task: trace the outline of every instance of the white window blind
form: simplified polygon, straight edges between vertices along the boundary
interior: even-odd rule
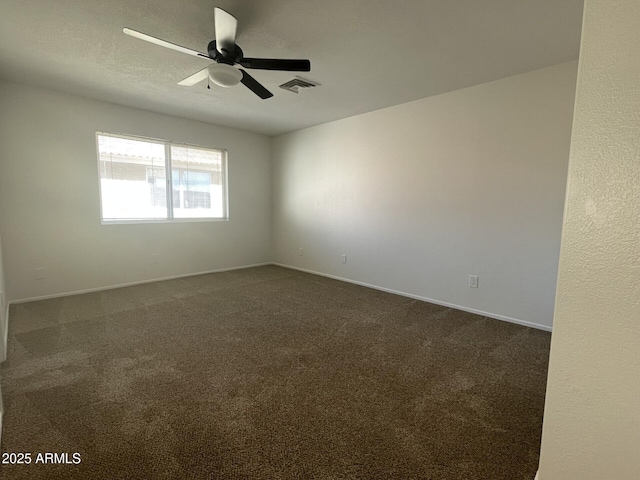
[[[223,150],[175,144],[169,142],[97,132],[97,140],[102,216],[103,222],[124,221],[152,221],[182,219],[222,219],[227,217],[226,192],[226,156]]]
[[[191,147],[171,145],[173,213],[175,218],[223,217],[225,208],[223,201],[225,197],[224,192],[222,161],[222,152],[218,151]]]

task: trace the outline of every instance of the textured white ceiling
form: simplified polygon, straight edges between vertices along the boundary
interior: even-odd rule
[[[583,0],[150,0],[0,0],[0,78],[40,86],[121,104],[272,135],[290,131],[418,99],[576,59],[579,52]],[[124,26],[206,53],[207,44],[214,37],[213,18],[214,5],[227,10],[239,19],[237,42],[249,57],[310,58],[312,72],[296,74],[322,85],[297,95],[277,88],[296,73],[252,70],[251,74],[275,94],[273,98],[263,101],[241,85],[228,89],[200,84],[193,87],[180,87],[177,82],[207,65],[208,61],[151,45],[121,33]]]

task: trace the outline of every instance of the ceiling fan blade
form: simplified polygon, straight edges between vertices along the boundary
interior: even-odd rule
[[[293,71],[303,71],[308,72],[311,68],[310,61],[308,60],[297,59],[293,60],[289,59],[279,59],[257,58],[247,58],[245,57],[238,62],[245,68],[270,70]]]
[[[273,95],[272,93],[245,71],[241,69],[239,69],[242,73],[242,77],[241,81],[245,86],[251,90],[262,99],[266,99],[272,97]]]
[[[123,32],[128,35],[157,45],[187,54],[204,58],[211,59],[207,54],[200,52],[169,42],[162,40],[132,29],[127,28],[123,28]]]
[[[205,68],[186,78],[177,83],[180,85],[187,86],[192,86],[204,80],[208,77],[208,71],[206,66]]]
[[[225,56],[234,52],[237,27],[237,19],[227,12],[217,7],[214,10],[215,36],[217,50]]]

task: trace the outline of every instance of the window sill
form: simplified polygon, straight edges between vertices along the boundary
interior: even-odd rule
[[[166,224],[189,223],[218,222],[225,222],[229,221],[229,218],[179,218],[177,219],[132,219],[128,220],[124,219],[118,220],[101,220],[101,225],[114,225],[137,224]]]

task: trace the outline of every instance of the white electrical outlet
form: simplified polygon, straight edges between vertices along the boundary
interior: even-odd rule
[[[470,275],[469,278],[469,287],[474,288],[478,288],[478,276],[474,275]]]
[[[299,256],[303,256],[303,249],[301,248],[299,248],[298,254]]]
[[[160,261],[160,255],[156,253],[157,254],[152,254],[152,263],[154,264],[158,264]]]
[[[46,277],[46,269],[42,267],[35,269],[35,279],[38,280],[44,280]]]
[[[345,264],[347,263],[347,256],[346,254],[342,254],[341,259],[342,263]]]

